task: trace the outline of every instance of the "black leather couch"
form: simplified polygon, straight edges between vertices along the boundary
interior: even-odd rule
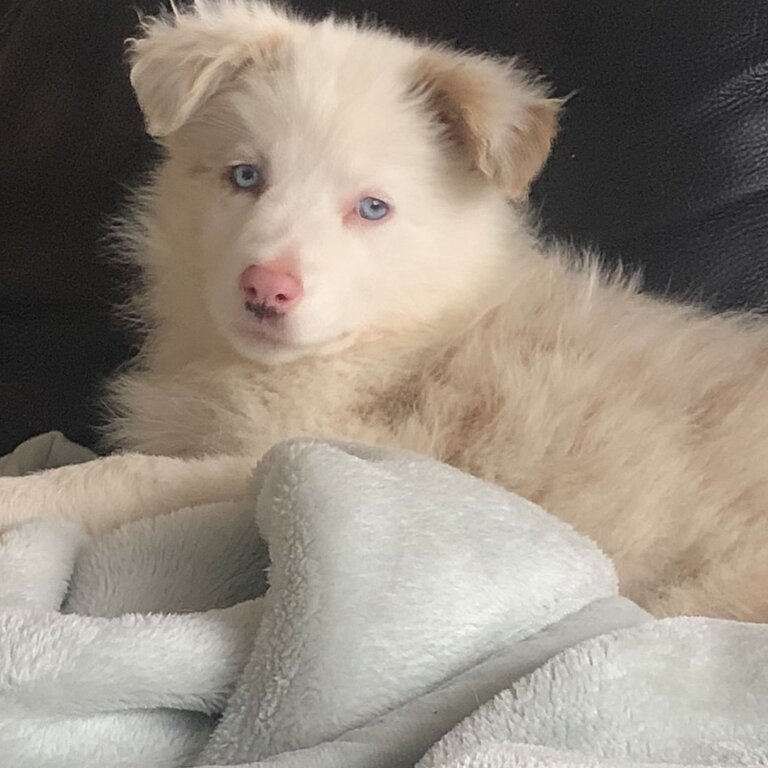
[[[339,0],[333,6],[341,12],[369,13],[405,30],[524,58],[553,81],[559,94],[576,93],[568,105],[555,152],[532,194],[546,234],[600,249],[607,259],[643,268],[648,290],[707,303],[717,309],[766,306],[768,293],[768,2],[759,0],[463,0]],[[112,320],[110,306],[125,297],[129,276],[104,258],[104,219],[118,207],[126,189],[153,160],[153,149],[143,134],[141,118],[128,86],[121,43],[136,27],[136,10],[153,11],[159,0],[0,0],[0,454],[32,434],[58,428],[75,440],[94,446],[99,420],[98,396],[103,379],[130,354],[135,341]],[[297,0],[296,6],[316,14],[330,5],[323,0]]]

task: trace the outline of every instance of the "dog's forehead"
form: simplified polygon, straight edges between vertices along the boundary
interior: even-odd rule
[[[418,50],[403,41],[375,34],[367,37],[359,31],[318,26],[290,43],[287,53],[266,70],[256,65],[243,67],[236,79],[215,95],[183,131],[196,157],[206,157],[211,164],[229,163],[245,159],[263,159],[279,177],[336,179],[342,187],[360,179],[374,179],[382,184],[401,183],[405,170],[431,176],[438,163],[434,126],[422,107],[413,99],[411,81]]]
[[[408,98],[407,66],[401,61],[388,66],[386,62],[377,62],[358,49],[345,52],[325,51],[326,58],[317,58],[325,52],[321,49],[300,51],[290,65],[267,73],[254,70],[243,72],[238,86],[227,95],[241,130],[266,147],[282,146],[297,143],[306,151],[322,152],[337,151],[343,143],[351,155],[366,152],[400,155],[399,148],[408,149],[418,144],[420,135],[425,135],[426,118]]]
[[[333,40],[307,38],[314,43],[295,48],[282,65],[268,72],[253,69],[243,72],[244,93],[256,109],[272,111],[274,117],[293,123],[297,121],[316,126],[325,123],[344,123],[353,128],[358,123],[372,125],[377,115],[387,115],[390,121],[403,114],[409,86],[407,75],[410,57],[403,55],[402,50],[395,46],[400,55],[390,60],[376,55],[376,46],[369,50],[359,38],[353,38],[354,45],[331,44]]]

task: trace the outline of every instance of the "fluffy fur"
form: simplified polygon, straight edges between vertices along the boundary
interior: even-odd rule
[[[624,593],[658,614],[687,612],[768,621],[768,380],[768,328],[758,319],[718,316],[639,295],[627,281],[606,278],[588,258],[546,249],[535,239],[518,204],[547,157],[560,105],[511,62],[451,51],[331,19],[310,23],[265,4],[228,0],[149,21],[131,48],[132,80],[151,132],[165,147],[166,159],[141,195],[127,229],[146,279],[138,310],[149,332],[140,360],[115,382],[113,437],[121,448],[187,457],[219,452],[257,457],[278,440],[302,433],[404,447],[436,457],[526,496],[594,538],[616,561]],[[237,276],[249,265],[287,259],[304,282],[305,297],[268,335],[244,309]],[[259,163],[267,180],[259,195],[237,192],[227,180],[227,168],[239,162]],[[354,201],[370,193],[388,201],[394,212],[375,226],[354,218]]]

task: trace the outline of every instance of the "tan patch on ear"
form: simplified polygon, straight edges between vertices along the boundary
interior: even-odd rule
[[[477,143],[477,139],[482,133],[482,123],[489,94],[485,93],[482,82],[467,75],[458,58],[453,66],[446,66],[446,55],[438,53],[427,53],[418,63],[415,91],[425,93],[429,106],[445,129],[447,137],[461,148],[471,153],[476,161],[480,160]]]
[[[514,199],[525,197],[529,185],[544,165],[556,134],[560,101],[548,98],[510,65],[481,57],[433,50],[425,53],[418,63],[414,91],[425,96],[428,107],[444,127],[446,138],[467,156],[472,166],[499,185]]]
[[[521,199],[527,196],[529,186],[541,171],[550,153],[552,145],[557,133],[559,113],[562,103],[554,99],[541,99],[526,109],[527,125],[524,129],[513,127],[514,139],[509,143],[513,148],[511,156],[500,166],[502,174],[506,172],[507,177],[502,179],[502,184],[513,199]]]

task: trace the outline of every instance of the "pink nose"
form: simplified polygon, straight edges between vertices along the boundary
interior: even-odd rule
[[[300,300],[303,294],[303,287],[301,281],[295,276],[281,268],[272,268],[262,265],[252,265],[245,269],[240,277],[240,287],[245,293],[248,301],[273,310],[280,314],[286,314]]]

